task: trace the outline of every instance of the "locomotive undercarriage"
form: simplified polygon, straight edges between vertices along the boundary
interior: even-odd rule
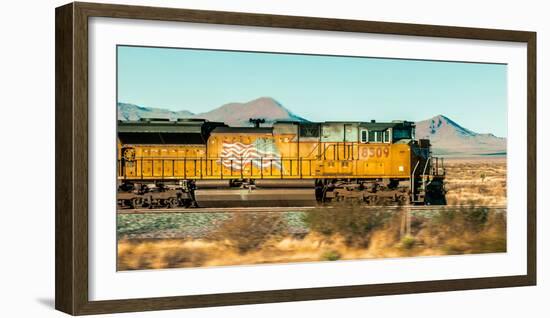
[[[117,202],[119,207],[124,208],[131,208],[135,209],[140,208],[170,208],[185,207],[185,208],[193,206],[194,200],[191,195],[192,193],[180,186],[176,185],[168,185],[151,183],[147,184],[131,183],[126,183],[119,187],[119,191],[117,194]]]
[[[323,189],[324,193],[319,202],[336,202],[347,201],[360,202],[369,205],[407,205],[411,203],[411,189],[409,180],[389,179],[380,179],[370,180],[332,180],[323,184]]]
[[[183,180],[169,184],[157,182],[145,183],[124,183],[120,186],[117,198],[119,207],[124,208],[161,208],[226,207],[313,206],[320,204],[329,204],[337,202],[351,202],[374,206],[387,205],[434,204],[445,204],[444,195],[443,180],[433,179],[427,182],[417,180],[412,186],[410,180],[406,179],[302,179],[293,180],[261,179],[256,180],[248,179],[236,179],[232,180]]]

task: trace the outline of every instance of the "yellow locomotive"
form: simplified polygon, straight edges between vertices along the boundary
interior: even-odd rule
[[[222,123],[196,119],[182,119],[175,121],[156,119],[143,119],[135,122],[118,122],[118,155],[119,205],[130,207],[215,207],[238,206],[301,206],[333,201],[352,200],[372,205],[393,204],[445,204],[444,180],[445,172],[442,160],[431,156],[429,140],[415,140],[414,124],[406,121],[380,122],[307,122],[275,121],[271,127],[260,127],[260,120],[251,119],[255,127],[230,127]]]

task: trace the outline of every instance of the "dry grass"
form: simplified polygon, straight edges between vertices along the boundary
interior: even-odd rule
[[[276,239],[284,236],[287,232],[287,224],[282,214],[278,213],[258,213],[252,214],[236,213],[220,225],[218,229],[211,233],[209,237],[214,240],[221,242],[227,242],[226,246],[234,247],[242,254],[259,248],[271,239]]]
[[[243,251],[240,236],[232,239],[217,236],[210,239],[166,239],[120,240],[118,244],[118,270],[149,269],[184,267],[219,266],[270,263],[284,263],[345,260],[356,259],[482,253],[506,251],[506,215],[502,212],[495,213],[468,208],[452,213],[440,213],[432,217],[414,216],[411,225],[411,232],[403,235],[401,218],[398,213],[384,222],[361,233],[357,233],[356,239],[350,241],[346,228],[355,228],[352,222],[334,231],[323,233],[312,231],[304,237],[273,235],[271,231],[265,231],[261,241],[248,247]],[[231,231],[238,229],[237,224],[247,224],[252,221],[229,221]],[[250,231],[250,226],[241,231]],[[325,213],[324,217],[334,217]]]
[[[171,239],[137,241],[131,240],[121,240],[118,244],[119,249],[118,256],[118,270],[155,269],[182,267],[221,266],[250,264],[325,261],[344,259],[371,258],[380,257],[397,257],[399,253],[389,252],[371,251],[364,249],[350,247],[345,243],[345,239],[339,236],[326,237],[315,234],[311,234],[302,239],[289,237],[279,240],[270,241],[260,249],[244,253],[240,252],[237,248],[226,248],[230,241],[212,242],[204,240],[190,241]]]
[[[447,194],[446,197],[448,205],[455,205],[474,204],[478,206],[491,205],[506,205],[506,186],[507,168],[505,159],[501,158],[481,159],[450,159],[445,162],[446,172],[447,170],[446,183]]]

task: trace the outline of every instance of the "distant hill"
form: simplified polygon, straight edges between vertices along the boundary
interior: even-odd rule
[[[292,121],[306,122],[309,121],[293,113],[286,108],[274,99],[269,97],[263,97],[244,103],[230,103],[226,104],[207,112],[196,114],[185,110],[179,111],[172,111],[164,109],[145,107],[127,103],[118,103],[118,116],[119,120],[138,120],[141,118],[168,118],[172,120],[179,118],[197,118],[206,119],[210,121],[216,121],[223,122],[231,126],[252,126],[249,122],[249,118],[262,118],[267,121],[261,126],[272,126],[275,121],[287,120]]]
[[[267,121],[261,126],[272,126],[275,121],[287,120],[292,121],[307,122],[309,121],[291,112],[281,104],[274,99],[269,97],[263,97],[244,103],[229,103],[208,112],[198,114],[193,116],[196,118],[203,118],[212,121],[217,121],[224,122],[231,126],[252,126],[249,122],[249,118],[262,118]]]
[[[506,153],[506,138],[498,137],[492,134],[483,134],[472,131],[463,127],[449,118],[443,115],[438,115],[434,117],[423,121],[416,122],[416,138],[421,139],[430,139],[433,149],[433,153],[437,155],[461,156],[484,155],[502,155]]]
[[[186,118],[190,117],[194,115],[193,113],[185,110],[179,111],[171,111],[166,109],[147,107],[139,106],[134,104],[124,103],[118,102],[118,119],[125,121],[133,121],[138,120],[142,118],[167,118],[171,120],[175,120],[178,118]]]

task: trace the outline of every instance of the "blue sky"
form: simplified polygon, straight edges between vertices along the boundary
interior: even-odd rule
[[[165,108],[173,110],[188,110],[194,113],[205,112],[230,102],[245,102],[264,96],[272,97],[294,113],[311,121],[333,121],[337,120],[360,121],[423,120],[439,114],[446,115],[466,128],[483,133],[489,132],[505,138],[507,131],[507,65],[492,64],[405,60],[359,57],[321,56],[285,54],[118,46],[118,101],[144,106]]]

